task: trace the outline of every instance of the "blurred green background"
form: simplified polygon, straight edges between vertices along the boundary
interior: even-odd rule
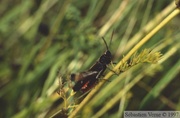
[[[62,76],[67,76],[71,73],[81,72],[87,70],[104,52],[106,48],[101,38],[103,36],[106,40],[108,44],[113,30],[115,31],[110,48],[114,62],[119,62],[123,56],[147,34],[154,28],[169,14],[176,8],[174,1],[170,0],[111,0],[48,0],[1,0],[0,3],[0,118],[6,118],[13,117],[15,118],[50,117],[57,111],[63,108],[62,100],[56,92],[59,88],[57,75],[60,70]],[[109,117],[107,118],[122,117],[123,110],[180,110],[180,32],[180,17],[178,14],[169,22],[146,43],[142,47],[139,52],[143,49],[148,48],[161,52],[163,56],[159,63],[155,64],[141,64],[134,67],[118,76],[113,76],[103,87],[84,108],[76,117]],[[72,112],[68,109],[68,115]],[[123,90],[126,87],[131,88]]]

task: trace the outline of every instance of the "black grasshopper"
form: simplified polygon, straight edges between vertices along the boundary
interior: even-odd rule
[[[106,70],[108,65],[112,62],[112,56],[111,52],[110,52],[106,42],[104,38],[102,37],[103,40],[106,46],[106,50],[104,54],[100,56],[100,57],[94,65],[88,70],[87,71],[75,74],[71,74],[71,80],[75,82],[75,86],[74,84],[73,89],[75,91],[80,91],[85,92],[89,90],[96,85],[99,80],[99,79],[103,74],[105,70]],[[114,33],[113,31],[111,38],[111,40],[109,45],[110,45],[112,40],[113,34]]]

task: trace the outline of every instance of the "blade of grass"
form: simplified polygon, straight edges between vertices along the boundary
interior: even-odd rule
[[[168,72],[153,88],[145,97],[142,101],[140,105],[140,109],[142,109],[151,103],[151,101],[152,101],[158,97],[161,92],[174,78],[179,72],[180,70],[180,59]]]
[[[122,2],[119,7],[115,12],[111,18],[110,18],[108,22],[107,20],[107,23],[100,29],[99,34],[100,37],[104,36],[104,35],[107,31],[114,23],[115,22],[121,17],[123,10],[125,10],[125,9],[128,4],[129,0],[126,0],[122,1]]]

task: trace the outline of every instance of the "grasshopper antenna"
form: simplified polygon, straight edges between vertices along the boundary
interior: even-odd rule
[[[105,44],[107,50],[109,50],[109,48],[111,44],[114,33],[114,29],[111,36],[111,39],[109,45],[109,47],[107,44],[104,38],[103,36],[102,38]]]
[[[110,47],[113,37],[114,33],[114,29],[111,36],[111,39],[108,47]]]
[[[102,38],[105,44],[107,50],[109,50],[108,46],[103,36]]]

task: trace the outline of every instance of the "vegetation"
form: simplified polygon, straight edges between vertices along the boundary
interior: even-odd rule
[[[5,118],[14,117],[12,118],[53,117],[79,117],[85,118],[95,117],[111,118],[123,116],[123,111],[130,110],[171,110],[175,111],[180,110],[180,85],[180,41],[179,8],[178,0],[174,1],[170,0],[163,1],[157,0],[101,0],[97,1],[93,0],[29,0],[19,1],[21,0],[1,0],[0,9],[0,92],[0,117]],[[114,33],[113,38],[109,49],[113,55],[113,61],[116,64],[110,64],[103,76],[92,90],[87,93],[77,92],[73,92],[72,87],[74,83],[70,81],[70,74],[81,72],[88,70],[104,52],[106,48],[102,39],[103,36],[108,44],[114,29]],[[119,75],[112,72],[111,69]]]

